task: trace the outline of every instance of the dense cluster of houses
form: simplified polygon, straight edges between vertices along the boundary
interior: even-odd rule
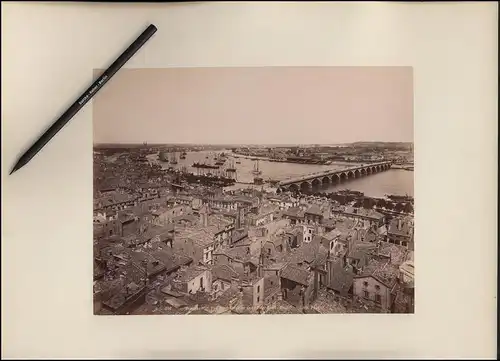
[[[289,194],[270,194],[250,189],[228,192],[198,188],[179,190],[164,182],[160,175],[157,182],[121,180],[115,187],[100,187],[95,191],[94,210],[94,308],[96,314],[229,314],[381,312],[386,313],[411,313],[414,309],[413,219],[406,217],[388,217],[373,210],[339,206],[333,201],[311,197],[295,198]]]

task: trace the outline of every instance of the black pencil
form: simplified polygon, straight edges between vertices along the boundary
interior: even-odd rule
[[[147,29],[112,63],[109,67],[78,99],[74,104],[70,106],[48,130],[22,155],[10,173],[11,174],[23,167],[58,133],[83,107],[111,78],[117,71],[123,67],[126,63],[150,38],[158,29],[153,25],[149,25]]]

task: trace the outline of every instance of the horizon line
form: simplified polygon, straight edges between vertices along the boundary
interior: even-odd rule
[[[374,141],[370,141],[358,140],[360,141],[355,141],[332,143],[311,142],[305,143],[297,143],[293,142],[289,143],[254,143],[250,142],[224,143],[220,143],[212,142],[214,143],[196,142],[151,142],[145,141],[141,142],[137,141],[133,142],[93,142],[93,145],[120,144],[126,145],[130,144],[145,145],[143,144],[166,145],[334,145],[343,144],[366,143],[414,143],[414,141],[384,141],[378,140]]]

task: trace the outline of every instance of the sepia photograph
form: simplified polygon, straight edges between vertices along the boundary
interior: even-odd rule
[[[414,313],[415,302],[414,249],[414,101],[413,68],[364,66],[360,67],[235,67],[122,69],[100,92],[93,103],[93,293],[95,315],[208,315],[269,314]],[[96,78],[103,71],[94,70]]]

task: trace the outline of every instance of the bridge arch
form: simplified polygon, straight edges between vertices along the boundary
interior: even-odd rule
[[[361,173],[359,169],[356,169],[354,172],[354,176],[355,178],[359,178],[361,175]]]
[[[316,178],[311,181],[311,187],[316,188],[318,188],[322,183],[320,179],[318,178]]]
[[[331,183],[331,181],[330,177],[326,176],[322,178],[322,183],[323,185],[327,185]]]
[[[300,191],[303,192],[307,192],[311,190],[311,184],[307,181],[303,181],[305,182],[300,183]]]
[[[348,179],[348,174],[346,172],[342,172],[341,174],[340,172],[340,181],[344,181]]]
[[[340,182],[340,176],[337,174],[333,174],[331,177],[331,182],[332,184],[336,184]]]
[[[375,166],[371,166],[373,167],[370,167],[371,171],[371,173],[376,173],[377,172],[377,168]]]
[[[294,183],[292,184],[287,188],[292,192],[298,192],[299,190],[299,186],[297,184]]]
[[[356,177],[355,176],[355,175],[353,171],[349,171],[347,175],[347,177],[348,179]]]
[[[362,176],[363,175],[366,175],[367,173],[367,169],[365,168],[361,168],[360,172]]]

